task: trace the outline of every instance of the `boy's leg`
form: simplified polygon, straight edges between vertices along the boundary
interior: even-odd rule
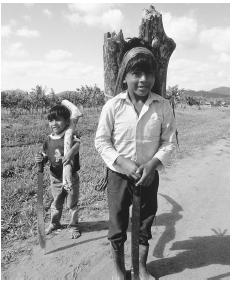
[[[53,196],[51,192],[51,186],[49,186],[49,187],[46,192],[45,191],[43,203],[45,211],[48,211],[51,207],[52,203],[54,200]]]
[[[121,248],[117,250],[116,250],[112,247],[111,246],[111,250],[113,261],[113,271],[114,271],[112,276],[112,280],[125,280],[126,276],[125,262],[124,251],[124,246],[121,246]]]
[[[148,273],[146,265],[149,248],[149,245],[148,240],[152,238],[151,232],[151,228],[157,209],[157,195],[159,183],[159,176],[157,170],[155,173],[155,178],[152,184],[148,187],[142,187],[141,200],[141,225],[140,229],[139,248],[139,259],[140,279],[143,280],[155,280],[155,278]]]
[[[125,265],[124,258],[124,243],[127,238],[126,233],[128,225],[129,217],[129,207],[131,202],[131,198],[130,194],[128,190],[128,180],[126,176],[117,173],[109,170],[108,177],[107,191],[109,211],[109,226],[108,239],[111,241],[113,262],[114,268],[113,279],[117,280],[121,280],[125,279],[126,275]]]
[[[51,192],[54,200],[53,201],[51,207],[51,222],[47,230],[46,229],[46,234],[48,234],[57,229],[61,227],[60,220],[61,218],[64,201],[66,194],[66,193],[62,188],[62,181],[53,177],[54,176],[50,176],[51,182]]]
[[[149,246],[141,245],[140,243],[139,248],[139,274],[140,280],[156,280],[147,270],[146,264],[149,250]]]
[[[67,206],[69,209],[70,214],[71,216],[69,224],[70,229],[71,227],[72,234],[73,235],[71,235],[73,239],[76,239],[81,236],[81,231],[80,233],[78,222],[79,222],[78,217],[78,209],[79,191],[79,177],[78,173],[74,173],[72,179],[73,183],[73,187],[71,191],[68,191],[67,198]]]

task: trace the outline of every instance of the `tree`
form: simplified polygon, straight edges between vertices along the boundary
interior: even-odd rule
[[[185,90],[183,88],[181,89],[178,88],[178,85],[176,85],[171,87],[169,86],[166,93],[166,98],[170,100],[170,104],[174,107],[176,107],[176,104],[183,102],[183,94]]]
[[[45,94],[46,92],[46,87],[44,88],[40,85],[36,85],[36,87],[31,89],[30,93],[32,100],[31,98],[33,108],[37,110],[37,112],[39,108],[43,110],[45,107],[46,109],[47,101]]]
[[[167,70],[170,57],[176,46],[175,42],[171,38],[167,37],[163,27],[162,19],[162,15],[151,5],[149,9],[145,9],[139,29],[139,38],[144,40],[151,47],[153,55],[156,59],[156,69],[155,78],[156,78],[154,86],[152,90],[156,93],[164,97],[166,96],[166,82]],[[117,34],[108,32],[104,34],[103,56],[104,62],[104,76],[105,92],[106,100],[112,97],[117,93],[121,92],[121,89],[115,89],[116,82],[120,65],[120,58],[121,52],[127,43],[124,39],[123,35],[122,30]]]

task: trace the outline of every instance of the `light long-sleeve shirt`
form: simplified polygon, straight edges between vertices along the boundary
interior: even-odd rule
[[[139,165],[146,163],[153,158],[157,158],[161,161],[161,165],[157,168],[158,170],[167,165],[171,155],[175,148],[175,134],[176,130],[175,121],[169,101],[154,93],[150,93],[139,115],[136,112],[134,106],[129,98],[127,91],[119,94],[113,98],[107,101],[102,110],[100,117],[95,139],[95,146],[107,166],[112,170],[121,173],[123,173],[120,168],[115,162],[119,155],[134,161]]]

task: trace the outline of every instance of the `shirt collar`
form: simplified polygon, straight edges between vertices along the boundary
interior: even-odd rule
[[[150,92],[147,100],[148,104],[152,103],[154,101],[161,101],[162,99],[163,98],[159,95],[153,92]],[[123,92],[121,92],[120,94],[116,95],[121,99],[128,101],[130,101],[128,92],[127,90]]]
[[[51,139],[55,140],[60,139],[64,136],[65,132],[64,130],[62,133],[61,131],[61,133],[57,135],[53,135],[53,133],[49,135]]]

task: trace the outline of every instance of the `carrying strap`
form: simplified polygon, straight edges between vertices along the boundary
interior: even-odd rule
[[[175,117],[175,108],[174,103],[172,99],[170,99],[170,103],[173,111],[174,119]],[[176,133],[176,139],[178,148],[179,150],[179,145],[178,134],[178,130],[176,129],[175,135]]]

